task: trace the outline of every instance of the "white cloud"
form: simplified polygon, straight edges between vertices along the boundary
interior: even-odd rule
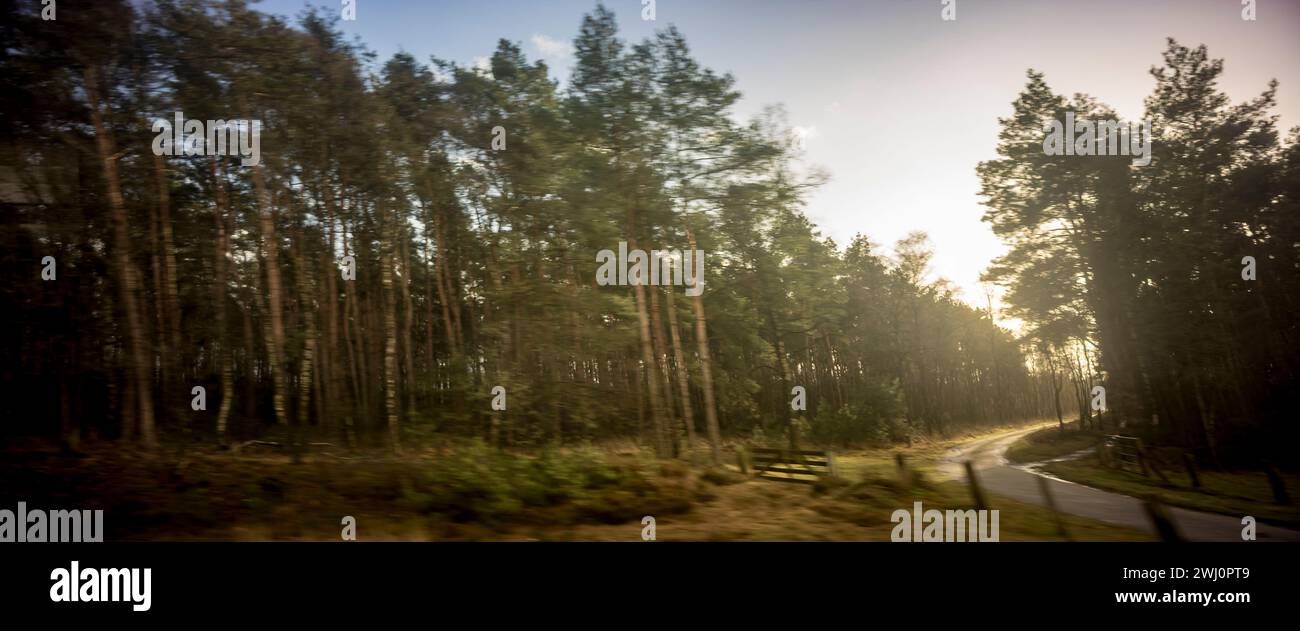
[[[491,61],[489,56],[475,56],[472,61],[472,65],[475,70],[481,73],[486,74],[491,72]]]
[[[570,42],[554,38],[541,34],[534,34],[530,39],[542,59],[552,63],[562,63],[572,56],[573,52],[573,47]]]

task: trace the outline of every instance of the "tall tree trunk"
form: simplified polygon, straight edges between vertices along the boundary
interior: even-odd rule
[[[354,326],[360,326],[356,311],[355,281],[344,280],[344,304],[342,316],[344,341],[348,364],[347,372],[351,386],[351,404],[344,420],[344,430],[350,444],[355,445],[354,417],[360,409],[365,412],[367,404],[359,370],[358,356],[360,352],[352,332]],[[347,226],[345,222],[341,236],[342,249],[345,254],[355,254],[355,246],[349,251]]]
[[[424,232],[424,243],[425,271],[427,280],[424,299],[425,335],[425,368],[429,375],[437,374],[434,351],[433,306],[434,301],[433,252],[428,227]]]
[[[135,402],[138,407],[138,422],[131,424],[138,428],[142,440],[150,449],[158,445],[156,434],[151,382],[151,363],[146,341],[139,293],[140,283],[138,273],[131,261],[130,236],[124,199],[121,190],[117,164],[118,156],[112,132],[105,123],[101,105],[98,67],[93,64],[86,66],[83,74],[96,140],[97,155],[103,172],[114,232],[114,261],[119,277],[119,290],[126,317],[131,369],[134,379]]]
[[[1054,408],[1058,421],[1059,429],[1063,431],[1064,427],[1062,410],[1060,400],[1060,396],[1062,387],[1062,383],[1051,348],[1046,348],[1042,351],[1048,363],[1053,391],[1053,400]]]
[[[787,436],[790,449],[798,449],[799,442],[798,431],[794,424],[790,406],[785,397],[790,395],[789,369],[786,357],[786,352],[782,339],[782,334],[777,324],[773,310],[768,307],[764,309],[769,330],[772,335],[781,395],[778,399],[780,414],[787,430]]]
[[[412,345],[412,332],[414,316],[414,309],[410,289],[412,282],[412,273],[410,252],[406,221],[402,220],[400,224],[398,235],[400,242],[401,265],[402,273],[399,286],[403,305],[402,338],[402,347],[405,375],[404,387],[406,391],[407,411],[413,409],[415,405],[415,386],[417,382],[415,377],[413,359],[415,354]]]
[[[688,460],[694,461],[695,424],[693,407],[690,392],[686,362],[680,337],[679,327],[672,287],[668,287],[666,303],[671,343],[673,350],[673,359],[682,410],[682,416],[686,431],[686,450],[689,455]]]
[[[179,379],[183,376],[178,374],[182,356],[181,323],[177,269],[172,221],[170,215],[170,182],[167,172],[166,160],[161,156],[154,154],[154,166],[158,196],[158,218],[161,241],[162,283],[162,299],[168,345],[173,350],[170,357],[164,357],[164,361],[171,362],[173,379]]]
[[[327,182],[320,186],[323,192],[327,249],[322,255],[323,285],[326,323],[327,322],[325,351],[322,355],[322,368],[327,369],[327,373],[323,374],[323,403],[322,426],[331,429],[336,428],[335,417],[340,408],[339,404],[342,388],[343,360],[342,341],[340,335],[340,315],[337,284],[340,278],[340,272],[336,260],[335,200],[332,188]],[[345,443],[349,438],[344,434]]]
[[[663,401],[660,389],[659,378],[660,372],[652,346],[650,324],[645,286],[636,283],[632,287],[637,311],[643,372],[647,388],[654,434],[655,455],[665,457],[669,454],[665,435]],[[635,237],[628,236],[629,250],[639,249]]]
[[[295,462],[300,461],[302,451],[303,435],[309,423],[311,397],[314,378],[313,373],[316,349],[318,344],[316,318],[317,308],[312,302],[315,286],[314,276],[306,264],[307,258],[305,253],[306,245],[303,235],[303,225],[306,220],[306,207],[300,207],[299,220],[295,235],[297,243],[294,249],[295,259],[295,279],[298,291],[299,308],[302,314],[304,339],[299,378],[299,387],[294,434],[293,457]]]
[[[714,395],[711,360],[707,332],[707,325],[701,291],[697,295],[692,297],[692,305],[695,321],[697,347],[701,369],[701,376],[706,422],[711,447],[713,464],[717,466],[721,464],[721,439]],[[698,248],[692,231],[687,231],[689,247],[692,254]]]
[[[439,267],[441,273],[442,281],[445,286],[446,314],[449,314],[448,325],[451,331],[453,356],[461,356],[464,352],[464,331],[462,327],[460,307],[458,300],[451,264],[445,218],[441,218],[436,226],[438,238],[437,250],[442,263]]]
[[[386,237],[386,244],[381,245],[381,269],[383,292],[384,344],[384,386],[390,448],[397,454],[401,451],[400,441],[398,392],[396,347],[397,342],[395,310],[396,312],[392,248],[396,238],[395,221],[390,217],[385,216],[381,207],[380,214]]]
[[[265,177],[263,164],[253,166],[253,178],[260,230],[262,235],[266,280],[268,288],[270,333],[268,341],[273,389],[273,404],[276,422],[284,427],[289,423],[286,405],[286,369],[284,345],[283,298],[280,269],[278,259],[279,244],[276,235],[275,218]]]
[[[449,277],[447,273],[448,259],[446,255],[446,244],[441,207],[430,195],[429,211],[426,228],[426,251],[429,246],[429,236],[432,232],[435,251],[428,253],[432,272],[429,282],[435,286],[441,310],[448,353],[455,359],[459,354],[458,338],[454,319]]]
[[[678,432],[675,421],[675,409],[671,386],[669,385],[672,381],[666,344],[663,338],[663,326],[660,314],[660,306],[658,296],[661,290],[658,286],[650,286],[646,289],[649,299],[649,304],[652,344],[655,354],[657,375],[662,381],[663,408],[665,412],[665,433],[669,448],[675,454],[678,450]],[[651,266],[655,265],[652,259]]]
[[[226,177],[224,168],[218,169],[218,159],[212,158],[211,165],[215,201],[214,216],[216,232],[213,267],[214,271],[214,295],[217,329],[215,351],[220,372],[221,401],[216,424],[217,441],[224,445],[227,437],[227,425],[233,402],[233,380],[231,354],[228,341],[226,314],[227,266],[228,239],[225,219],[228,200],[226,190]]]
[[[161,406],[158,412],[158,422],[165,426],[170,412],[173,372],[173,358],[177,349],[170,347],[170,339],[166,332],[168,327],[163,285],[164,281],[160,254],[161,250],[158,206],[155,202],[149,216],[150,222],[148,251],[154,301],[154,330],[157,334],[157,342],[156,355],[150,361],[151,365],[156,365],[158,370],[159,398]]]
[[[253,316],[256,304],[252,289],[247,282],[243,282],[240,287],[244,297],[242,313],[244,351],[246,393],[243,399],[245,406],[244,413],[247,418],[256,418],[257,410],[257,398],[258,372],[257,368],[258,356],[256,352],[256,339],[254,331]]]

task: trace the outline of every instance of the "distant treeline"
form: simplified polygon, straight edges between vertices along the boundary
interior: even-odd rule
[[[235,1],[183,0],[148,5],[109,1],[59,9],[57,21],[41,21],[38,1],[10,5],[0,26],[4,165],[11,175],[0,214],[5,283],[0,288],[4,434],[60,435],[72,446],[89,436],[142,442],[225,442],[262,437],[399,446],[435,432],[517,446],[634,436],[664,455],[718,447],[723,435],[826,444],[900,440],[925,432],[1073,412],[1090,373],[1052,364],[928,274],[929,240],[917,233],[884,253],[860,236],[844,250],[818,233],[801,211],[806,196],[823,178],[797,168],[797,145],[778,108],[742,125],[733,119],[734,79],[701,67],[673,27],[635,45],[618,38],[613,15],[600,6],[582,20],[569,82],[562,87],[513,43],[501,41],[486,70],[399,54],[383,63],[341,35],[328,14],[306,10],[294,26]],[[597,285],[598,254],[622,242],[631,249],[704,250],[704,291],[698,297],[678,286]],[[174,121],[178,111],[187,120],[258,121],[260,156],[157,154],[155,120]],[[796,385],[806,389],[807,410],[791,410]],[[504,411],[491,408],[495,386],[505,388]],[[195,387],[205,387],[206,409],[194,411]]]

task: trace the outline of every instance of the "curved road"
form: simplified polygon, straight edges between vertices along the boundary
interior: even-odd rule
[[[954,449],[939,466],[941,474],[949,478],[962,479],[965,474],[963,464],[966,460],[972,460],[985,491],[1028,503],[1045,504],[1036,477],[1043,477],[1047,479],[1059,511],[1156,534],[1141,501],[1133,497],[1092,488],[1043,474],[1034,468],[1038,463],[1023,465],[1010,465],[1004,456],[1007,449],[1023,435],[1056,423],[1052,422],[1013,431],[978,440]],[[1194,541],[1241,541],[1241,518],[1168,506],[1167,510],[1184,538]],[[1300,541],[1300,531],[1258,523],[1257,536],[1260,541]]]

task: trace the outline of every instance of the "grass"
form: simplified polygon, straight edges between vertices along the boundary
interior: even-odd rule
[[[1093,432],[1082,432],[1067,425],[1065,430],[1055,427],[1047,428],[1028,434],[1012,444],[1005,455],[1011,463],[1022,463],[1039,462],[1072,454],[1096,446],[1101,437]]]
[[[342,516],[355,516],[361,536],[368,539],[494,539],[523,524],[563,528],[579,523],[630,523],[647,514],[674,515],[691,510],[713,485],[694,479],[685,465],[657,462],[639,455],[623,456],[590,448],[547,450],[534,454],[505,454],[473,442],[451,448],[396,457],[379,453],[342,458],[311,455],[300,465],[290,464],[288,456],[195,452],[184,455],[131,453],[109,447],[89,448],[82,457],[67,456],[56,449],[18,449],[0,455],[0,507],[26,501],[31,507],[104,509],[105,541],[142,540],[313,539],[338,540]]]
[[[1154,494],[1170,505],[1239,517],[1249,515],[1262,522],[1291,527],[1300,527],[1300,509],[1294,505],[1279,505],[1275,503],[1266,476],[1262,472],[1244,471],[1225,472],[1205,470],[1198,472],[1202,487],[1198,489],[1192,488],[1184,469],[1162,468],[1169,481],[1167,485],[1154,476],[1147,478],[1138,473],[1104,467],[1096,456],[1076,460],[1053,463],[1044,466],[1044,471],[1061,478],[1093,487],[1139,497]],[[1283,475],[1288,491],[1294,496],[1300,489],[1300,475]]]
[[[681,461],[659,461],[635,449],[567,448],[528,453],[504,453],[470,442],[408,451],[400,458],[382,453],[308,454],[304,464],[291,465],[286,454],[214,452],[142,454],[107,445],[75,458],[50,449],[25,448],[0,454],[0,508],[26,501],[31,508],[104,508],[105,540],[340,540],[341,517],[354,516],[359,540],[589,540],[640,541],[642,516],[654,515],[660,540],[889,541],[892,512],[921,501],[927,509],[967,509],[972,501],[963,483],[931,481],[930,468],[954,442],[950,440],[919,443],[904,451],[916,475],[904,483],[896,474],[892,451],[862,451],[840,457],[842,478],[808,486],[759,480],[727,468],[692,467]],[[992,497],[1003,541],[1060,539],[1053,516],[1041,507]],[[1074,540],[1143,540],[1146,534],[1079,518],[1065,517]]]
[[[962,510],[973,508],[968,488],[958,482],[929,483],[923,473],[911,485],[894,478],[869,474],[857,481],[843,479],[811,485],[790,484],[747,478],[714,488],[714,498],[699,504],[690,512],[669,516],[657,516],[657,540],[714,541],[888,541],[896,524],[890,520],[895,509],[912,510],[914,501],[921,501],[925,509]],[[1041,506],[990,496],[991,508],[999,510],[1000,541],[1084,540],[1089,541],[1151,541],[1151,535],[1075,516],[1063,516],[1068,536],[1062,536],[1051,513]],[[558,533],[561,539],[625,541],[637,538],[639,530],[624,526],[581,525],[562,533],[537,528],[529,533],[531,539],[555,538]],[[893,463],[886,456],[875,461]]]

